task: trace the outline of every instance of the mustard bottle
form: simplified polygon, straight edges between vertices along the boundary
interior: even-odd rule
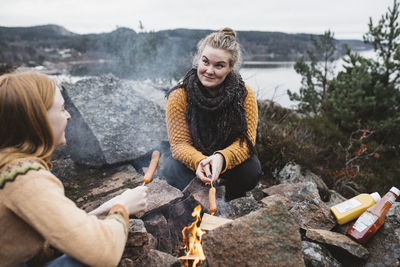
[[[381,198],[378,192],[375,192],[371,194],[364,193],[356,196],[350,199],[336,205],[330,208],[330,209],[336,218],[339,224],[344,224],[359,217],[363,212],[373,205],[378,202]]]

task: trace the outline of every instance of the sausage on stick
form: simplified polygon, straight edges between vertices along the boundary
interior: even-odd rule
[[[209,210],[212,216],[213,215],[214,215],[217,210],[216,193],[216,191],[215,186],[214,188],[211,182],[211,188],[209,190]]]
[[[153,151],[150,163],[148,168],[142,180],[143,181],[143,185],[147,184],[151,181],[154,174],[157,168],[160,157],[160,152],[156,150],[154,151]]]

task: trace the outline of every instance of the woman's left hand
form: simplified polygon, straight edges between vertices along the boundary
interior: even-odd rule
[[[214,183],[218,178],[222,170],[224,163],[225,160],[222,154],[218,153],[215,154],[201,161],[197,169],[196,173],[197,177],[207,184]]]

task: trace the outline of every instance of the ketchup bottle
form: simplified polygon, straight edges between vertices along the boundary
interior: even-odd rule
[[[364,244],[374,235],[384,222],[386,214],[400,193],[400,190],[393,186],[388,193],[386,193],[378,203],[371,207],[366,210],[357,220],[347,232],[350,236],[360,243]]]

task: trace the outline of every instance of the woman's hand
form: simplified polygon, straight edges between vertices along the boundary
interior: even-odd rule
[[[224,163],[225,160],[222,154],[218,153],[215,154],[205,159],[200,162],[198,167],[196,171],[196,176],[202,181],[206,184],[214,183],[218,178],[222,170]]]
[[[136,214],[140,212],[145,211],[147,207],[147,192],[148,188],[144,186],[139,186],[133,189],[128,189],[121,194],[109,200],[88,214],[98,215],[106,213],[110,210],[113,205],[119,204],[123,205],[129,214]]]

